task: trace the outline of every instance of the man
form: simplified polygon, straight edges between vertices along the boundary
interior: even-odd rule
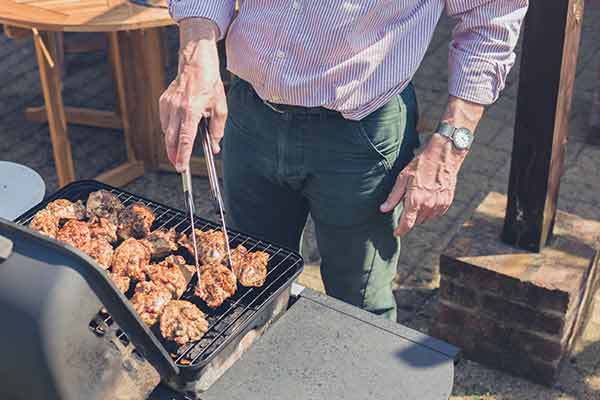
[[[400,238],[413,227],[445,213],[453,200],[458,171],[466,155],[485,106],[496,100],[514,61],[514,49],[528,0],[245,0],[240,3],[239,13],[233,20],[234,0],[170,0],[170,10],[180,29],[179,73],[160,99],[161,122],[169,158],[179,172],[187,168],[200,118],[208,117],[214,153],[222,151],[225,200],[231,222],[236,228],[296,250],[309,211],[314,220],[318,245],[322,256],[321,273],[328,294],[391,319],[396,319],[396,305],[391,286],[400,252]],[[417,106],[411,79],[420,64],[443,9],[458,20],[449,52],[449,100],[437,132],[415,159]],[[226,103],[215,42],[226,35],[228,69],[238,77],[231,85]]]

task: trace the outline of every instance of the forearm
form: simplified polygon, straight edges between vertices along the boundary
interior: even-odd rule
[[[208,62],[213,63],[218,63],[218,54],[216,45],[216,41],[218,37],[218,26],[211,20],[203,18],[190,18],[182,20],[179,24],[180,40],[179,63],[179,72],[182,73],[182,68],[193,67],[197,67]]]
[[[483,115],[485,109],[484,105],[465,100],[452,96],[450,96],[446,109],[441,119],[442,122],[446,122],[458,128],[466,128],[475,133],[478,125]]]
[[[458,128],[466,128],[475,133],[478,125],[484,113],[485,106],[480,104],[471,102],[452,96],[451,95],[449,101],[441,120],[442,122],[446,122]],[[428,157],[439,160],[448,165],[448,167],[457,173],[468,153],[468,150],[460,150],[455,149],[453,144],[447,139],[436,133],[427,145],[424,151]]]
[[[235,0],[169,0],[169,10],[172,17],[181,27],[184,22],[190,20],[195,21],[204,19],[213,23],[212,28],[216,28],[216,40],[222,39],[225,35],[233,17],[234,11]]]

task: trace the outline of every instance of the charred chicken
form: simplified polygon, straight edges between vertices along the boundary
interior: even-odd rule
[[[170,256],[158,264],[151,264],[146,269],[146,273],[150,281],[169,290],[175,300],[182,295],[186,288],[188,283],[183,271],[184,268],[187,268],[185,261],[182,256]]]
[[[167,304],[160,318],[160,330],[163,337],[168,340],[173,341],[178,345],[183,345],[187,343],[201,339],[208,330],[208,323],[205,318],[204,313],[193,304],[187,301],[173,300]]]
[[[119,213],[119,220],[117,228],[117,233],[118,237],[124,240],[131,238],[142,239],[148,236],[150,232],[150,228],[155,218],[155,216],[151,209],[139,202],[130,205]]]
[[[117,247],[114,253],[112,261],[112,272],[117,275],[127,276],[134,280],[139,281],[145,280],[145,273],[146,267],[149,263],[150,259],[150,250],[139,241],[135,239],[127,239]]]
[[[77,220],[68,220],[63,227],[59,229],[56,238],[79,249],[83,250],[87,246],[91,239],[91,236],[88,224],[86,222]]]
[[[135,292],[131,300],[133,307],[143,321],[149,326],[154,325],[160,317],[166,305],[172,299],[169,290],[152,282],[139,282],[135,288]]]
[[[249,252],[244,246],[240,245],[238,247],[232,250],[232,269],[235,274],[238,281],[241,285],[248,287],[259,287],[263,285],[266,279],[267,273],[267,267],[269,256],[266,252],[259,251]]]
[[[88,217],[91,218],[95,216],[99,217],[106,218],[114,224],[118,224],[118,218],[119,214],[124,208],[123,204],[116,195],[106,190],[100,190],[89,194],[86,206],[86,212]]]
[[[200,275],[200,280],[195,292],[209,307],[214,308],[219,307],[225,300],[233,295],[237,288],[236,277],[230,269],[221,264],[210,264],[202,267]]]

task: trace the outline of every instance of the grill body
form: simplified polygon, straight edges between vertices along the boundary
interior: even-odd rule
[[[144,358],[139,357],[132,362],[118,343],[115,335],[97,336],[88,326],[102,304],[89,283],[89,276],[80,272],[85,266],[86,260],[82,260],[78,255],[55,247],[45,239],[23,231],[9,230],[7,225],[0,224],[0,233],[14,242],[14,249],[9,258],[0,264],[0,320],[3,321],[0,344],[0,398],[7,400],[25,400],[36,399],[55,400],[98,399],[139,399],[146,395],[159,380],[158,374]],[[139,371],[148,371],[155,379],[146,379],[128,391],[118,391],[119,382],[127,382],[130,374],[142,376]],[[92,271],[93,266],[87,265],[88,270]]]
[[[65,361],[75,370],[88,368],[97,381],[118,379],[108,371],[118,370],[115,365],[120,364],[123,371],[123,348],[137,348],[136,352],[129,349],[127,354],[141,354],[140,360],[149,359],[151,364],[157,367],[163,380],[177,390],[193,396],[207,388],[240,354],[274,319],[286,310],[291,284],[303,269],[303,261],[299,254],[235,231],[230,231],[230,244],[233,248],[242,243],[248,250],[262,250],[270,255],[266,283],[260,288],[238,287],[238,291],[219,308],[211,309],[193,295],[194,279],[182,298],[193,302],[206,314],[210,329],[201,340],[178,348],[162,339],[157,329],[140,331],[135,323],[133,327],[146,343],[131,337],[135,347],[130,342],[131,332],[120,322],[121,327],[107,314],[98,313],[103,306],[110,311],[105,302],[98,299],[98,289],[89,285],[98,276],[81,281],[80,270],[43,267],[49,262],[40,259],[37,266],[32,260],[20,260],[28,267],[12,270],[13,277],[0,283],[0,301],[13,304],[5,310],[0,309],[1,321],[12,321],[26,303],[31,307],[24,315],[32,315],[36,322],[24,321],[20,329],[30,330],[32,347],[45,342],[54,353],[70,354]],[[66,186],[17,219],[17,224],[26,225],[36,212],[55,199],[64,198],[74,201],[85,200],[91,192],[102,189],[115,193],[125,205],[140,201],[152,209],[157,217],[151,229],[175,228],[178,233],[190,233],[191,227],[184,212],[95,181],[79,181]],[[220,229],[216,223],[197,218],[195,224],[198,229]],[[82,349],[78,354],[71,354],[74,350],[61,348],[59,341],[75,343]],[[55,241],[33,234],[39,240],[50,243],[58,249],[68,247]],[[122,357],[114,357],[108,348],[117,348]],[[46,365],[49,376],[55,373],[55,365]],[[102,394],[79,397],[92,399],[104,398]],[[109,295],[120,297],[116,289],[112,288]],[[116,310],[129,307],[125,301]],[[22,291],[22,296],[15,296],[14,291]],[[20,371],[25,374],[31,363]],[[191,263],[190,255],[181,253]],[[95,272],[103,273],[98,267],[94,267]],[[35,248],[27,249],[35,254]],[[45,398],[31,396],[23,398]],[[51,341],[57,336],[57,343]],[[100,280],[108,280],[102,275]],[[164,356],[170,358],[165,363]]]

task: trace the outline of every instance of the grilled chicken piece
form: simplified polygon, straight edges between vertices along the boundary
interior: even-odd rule
[[[111,273],[109,276],[112,280],[115,285],[121,293],[125,294],[129,289],[131,281],[130,277],[117,275]]]
[[[158,264],[150,264],[146,269],[146,273],[150,281],[169,290],[171,292],[173,299],[177,299],[182,295],[186,288],[188,283],[181,267],[185,268],[185,259],[180,256],[170,256]]]
[[[164,308],[171,299],[171,294],[168,289],[155,284],[152,282],[139,282],[136,286],[134,295],[131,300],[134,309],[139,315],[143,322],[150,326],[154,325],[158,320],[163,312]]]
[[[160,318],[160,330],[163,337],[168,340],[173,341],[180,346],[190,342],[200,340],[208,330],[208,324],[202,311],[191,302],[179,300],[173,300],[167,304]]]
[[[67,220],[81,220],[85,219],[86,215],[85,207],[81,200],[74,203],[66,199],[59,199],[49,203],[46,207],[46,209],[55,215],[59,220],[59,222],[63,222]]]
[[[267,273],[267,267],[269,256],[266,252],[261,251],[249,252],[244,246],[240,245],[238,247],[232,250],[232,269],[235,274],[238,281],[241,285],[248,287],[259,287],[263,285],[266,279]]]
[[[86,212],[88,217],[91,218],[95,216],[109,219],[115,226],[118,222],[118,218],[119,214],[125,207],[116,195],[106,190],[100,190],[95,192],[90,193],[86,205]]]
[[[140,241],[148,247],[152,255],[152,258],[161,258],[179,249],[176,240],[176,233],[175,229],[168,230],[161,228],[150,233],[148,237]]]
[[[109,219],[104,217],[92,216],[89,222],[89,226],[92,239],[103,239],[109,242],[109,243],[113,243],[117,241],[117,226],[113,223]]]
[[[134,203],[129,206],[120,212],[117,231],[118,237],[124,240],[131,238],[142,239],[148,236],[150,232],[150,228],[155,218],[155,216],[151,209],[141,203]]]
[[[198,250],[198,257],[199,263],[203,265],[224,263],[226,256],[226,249],[224,236],[221,231],[213,230],[209,230],[205,232],[195,228]],[[192,255],[194,254],[193,249],[193,242],[191,236],[187,236],[186,234],[182,234],[177,242],[182,246]]]
[[[235,293],[237,287],[235,274],[228,268],[221,264],[210,264],[202,267],[200,277],[200,281],[196,289],[196,295],[205,301],[209,307],[214,308],[219,307],[224,301]]]
[[[91,239],[89,227],[87,223],[83,221],[75,220],[68,220],[62,228],[59,229],[56,238],[79,249],[83,250],[87,246]]]
[[[101,267],[106,270],[111,266],[114,250],[112,246],[106,239],[102,238],[96,239],[91,239],[87,244],[82,250],[88,255],[96,260]]]
[[[145,270],[150,260],[150,250],[139,241],[135,239],[127,239],[117,247],[114,253],[112,261],[112,272],[117,275],[126,276],[134,280],[141,281],[145,280]]]
[[[29,224],[29,228],[52,238],[56,238],[58,230],[59,221],[55,214],[46,209],[42,209],[36,213],[32,219]]]

